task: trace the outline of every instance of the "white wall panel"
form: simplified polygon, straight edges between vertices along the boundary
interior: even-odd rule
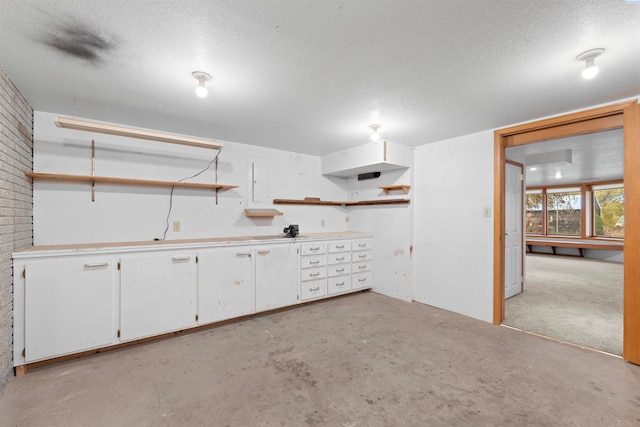
[[[493,131],[486,131],[429,144],[416,148],[415,155],[414,224],[414,300],[486,321],[492,321],[493,297],[493,217],[484,217],[483,209],[488,206],[493,212]]]
[[[411,204],[383,205],[352,207],[348,208],[347,212],[349,219],[349,230],[371,232],[374,236],[373,259],[373,291],[385,295],[408,301],[413,300],[411,246],[413,242],[412,236],[413,230],[412,226],[413,204],[413,199]],[[413,185],[413,167],[409,169],[383,172],[379,178],[359,181],[355,178],[347,179],[347,185],[350,200],[372,200],[405,198],[414,199],[414,193],[413,187],[407,196],[401,191],[395,191],[387,195],[377,187],[382,185],[405,184]]]
[[[239,186],[239,188],[220,193],[217,206],[214,190],[175,188],[167,239],[175,239],[243,235],[280,234],[285,226],[291,223],[299,224],[301,232],[346,231],[346,211],[340,208],[276,205],[285,215],[273,218],[248,218],[243,214],[246,207],[275,207],[270,203],[251,202],[251,159],[261,158],[270,164],[270,191],[273,198],[290,198],[319,197],[329,200],[345,200],[346,189],[320,174],[320,157],[249,145],[225,142],[218,164],[218,183]],[[96,184],[95,202],[91,201],[90,184],[37,181],[34,185],[34,241],[35,245],[150,240],[163,237],[169,204],[170,188]],[[96,175],[161,180],[177,180],[193,175],[207,166],[218,151],[58,128],[54,124],[55,113],[36,112],[34,122],[34,172],[91,175],[91,140],[96,139]],[[215,176],[213,167],[191,182],[214,182]],[[173,221],[180,221],[180,232],[173,232]]]

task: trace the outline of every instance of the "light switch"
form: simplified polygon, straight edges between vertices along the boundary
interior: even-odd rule
[[[483,216],[486,218],[490,218],[491,216],[491,208],[489,207],[484,207],[483,210]]]

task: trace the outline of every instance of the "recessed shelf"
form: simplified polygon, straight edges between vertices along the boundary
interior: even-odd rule
[[[199,188],[225,191],[231,189],[239,187],[237,186],[215,184],[169,181],[147,180],[128,178],[124,178],[82,175],[59,174],[43,173],[27,172],[24,174],[34,179],[59,181],[74,182],[85,182],[90,183],[94,182],[127,185],[149,186],[178,187]]]
[[[378,188],[383,190],[386,195],[388,195],[390,191],[399,190],[403,190],[404,194],[408,194],[411,186],[403,184],[398,184],[400,185],[379,186],[378,187]]]
[[[378,200],[356,201],[324,201],[317,199],[307,199],[302,200],[286,199],[274,199],[273,203],[276,204],[305,205],[313,205],[336,206],[358,206],[377,205],[400,204],[410,204],[410,199],[388,199]]]
[[[283,214],[284,213],[275,209],[245,209],[245,216],[250,217],[267,217],[282,216]]]

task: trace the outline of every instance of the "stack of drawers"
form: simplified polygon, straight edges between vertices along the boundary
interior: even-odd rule
[[[352,241],[352,289],[360,289],[370,287],[372,286],[372,239],[364,239],[360,240]]]
[[[301,272],[301,300],[308,300],[341,293],[353,290],[368,288],[372,286],[371,260],[372,239],[363,239],[350,241],[339,241],[324,243],[309,243],[301,245],[301,256],[300,260]]]
[[[300,299],[305,300],[325,296],[327,293],[327,262],[326,243],[308,243],[301,245],[301,255],[300,259],[301,275],[301,284]]]

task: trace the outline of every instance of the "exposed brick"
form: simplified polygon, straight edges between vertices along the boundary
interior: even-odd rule
[[[12,374],[13,334],[13,272],[11,255],[13,251],[31,245],[33,241],[32,183],[23,173],[33,169],[33,110],[3,70],[0,68],[0,391],[4,386]]]

